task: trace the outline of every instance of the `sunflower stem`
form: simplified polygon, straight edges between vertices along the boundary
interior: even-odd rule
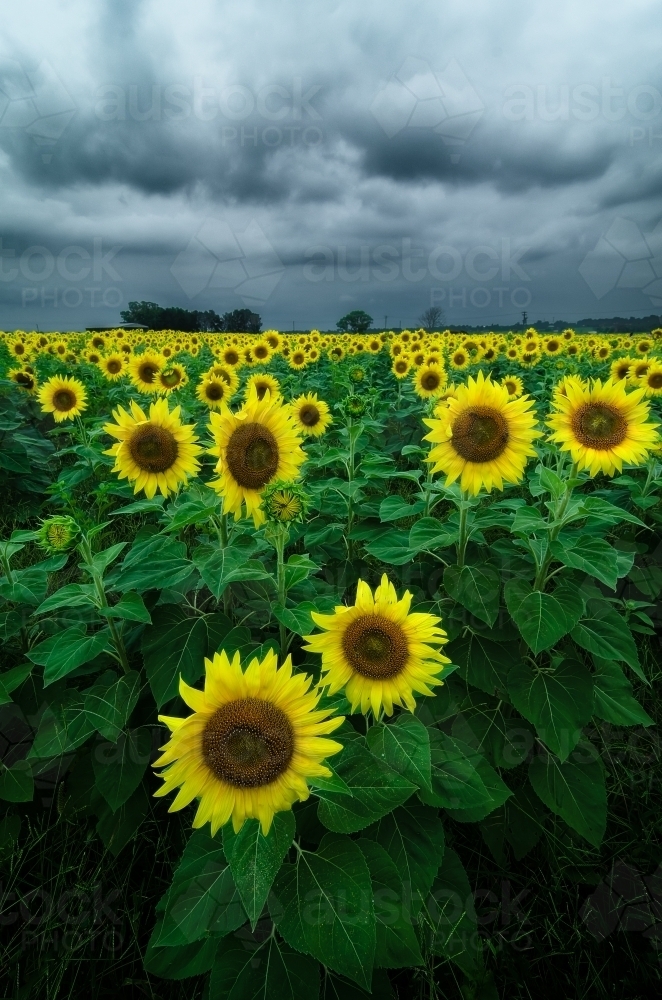
[[[350,416],[347,423],[347,427],[349,443],[349,454],[347,466],[348,482],[347,533],[347,540],[348,560],[351,561],[353,557],[353,540],[349,537],[353,526],[353,519],[354,515],[353,504],[352,484],[354,479],[355,467],[355,443],[356,439],[353,431],[354,427],[352,417]]]
[[[657,459],[654,457],[650,457],[648,464],[648,472],[646,481],[642,490],[642,498],[648,495],[653,478],[654,478],[655,470],[657,466]]]
[[[571,469],[565,492],[558,502],[553,515],[550,514],[550,523],[549,540],[547,552],[537,572],[533,587],[537,591],[543,591],[549,579],[548,573],[553,557],[550,551],[551,543],[556,540],[563,526],[563,520],[574,489],[574,484],[578,474],[578,463],[574,462]]]
[[[102,576],[94,565],[92,552],[89,541],[86,536],[78,546],[96,589],[98,606],[104,608],[109,606],[106,596]],[[123,640],[114,621],[109,617],[107,621],[117,655],[124,672],[128,674],[131,670]]]
[[[469,506],[467,493],[463,490],[462,495],[462,499],[459,505],[460,511],[460,515],[459,532],[457,546],[457,567],[462,568],[465,562],[465,555],[468,538],[467,525],[467,519]]]
[[[284,552],[286,543],[289,537],[289,531],[282,525],[278,525],[278,530],[274,534],[273,544],[276,550],[277,558],[277,580],[278,602],[281,607],[285,610],[287,597],[286,578],[285,573]],[[287,652],[287,634],[285,626],[282,622],[279,622],[279,641],[281,653],[281,662],[284,660]]]

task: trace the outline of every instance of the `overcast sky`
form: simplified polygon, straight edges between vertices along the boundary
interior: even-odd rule
[[[426,307],[438,304],[451,324],[515,323],[525,308],[529,320],[662,313],[662,17],[654,0],[556,0],[345,2],[244,0],[242,4],[197,0],[31,0],[30,4],[3,5],[0,58],[0,328],[80,329],[117,323],[120,309],[135,299],[221,312],[247,305],[261,313],[266,328],[330,328],[349,309],[364,308],[379,326],[413,325]]]

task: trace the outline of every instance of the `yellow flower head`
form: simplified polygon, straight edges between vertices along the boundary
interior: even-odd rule
[[[266,373],[251,375],[246,383],[244,394],[244,399],[248,400],[251,395],[256,395],[259,400],[263,399],[265,395],[270,392],[272,399],[280,397],[280,385],[277,379],[273,375]]]
[[[419,397],[426,399],[439,397],[443,393],[446,382],[446,374],[444,368],[436,364],[422,366],[415,371],[413,380],[414,386],[414,390]]]
[[[533,403],[526,397],[512,399],[504,386],[495,384],[480,371],[475,379],[469,377],[467,385],[460,385],[436,419],[424,418],[424,423],[431,429],[424,439],[434,444],[427,460],[433,465],[433,472],[441,471],[447,475],[447,485],[460,478],[461,488],[476,496],[483,486],[489,492],[493,487],[502,490],[504,481],[517,484],[523,476],[527,459],[536,454],[532,443],[539,435],[535,425],[535,413],[531,410]]]
[[[327,687],[330,696],[344,688],[353,711],[359,706],[364,715],[370,708],[377,717],[382,707],[387,715],[392,715],[394,704],[415,711],[414,694],[433,695],[432,688],[443,683],[438,676],[450,660],[433,647],[447,642],[446,634],[438,625],[440,619],[427,613],[410,613],[412,594],[407,591],[399,601],[394,586],[384,574],[374,594],[366,583],[360,580],[357,588],[356,603],[353,607],[337,606],[333,615],[310,613],[313,620],[324,632],[306,637],[306,650],[322,654],[322,686]]]
[[[295,426],[302,435],[316,437],[320,436],[325,432],[332,422],[330,411],[326,402],[317,398],[317,394],[309,393],[299,397],[291,402],[290,407]]]
[[[618,382],[594,380],[590,386],[567,381],[565,396],[557,395],[548,423],[553,432],[549,438],[563,450],[570,453],[580,470],[587,469],[592,477],[601,471],[607,475],[622,471],[623,463],[642,464],[659,439],[655,425],[649,422],[649,404],[643,400],[647,389],[641,388],[628,393],[622,380]]]
[[[166,362],[163,356],[151,350],[147,350],[141,354],[132,356],[129,361],[129,375],[134,386],[138,391],[149,394],[159,392],[161,387],[157,377]]]
[[[302,673],[293,674],[290,656],[278,669],[276,653],[268,652],[262,661],[254,658],[243,672],[238,651],[230,661],[224,651],[205,661],[205,683],[203,692],[180,680],[180,695],[194,713],[185,718],[159,717],[170,729],[171,737],[153,766],[166,769],[160,774],[165,783],[155,794],[162,797],[179,788],[169,811],[174,812],[199,799],[192,827],[199,828],[210,822],[212,836],[231,819],[236,833],[248,818],[258,819],[265,837],[277,812],[290,810],[294,802],[306,800],[309,795],[308,779],[332,776],[322,761],[343,749],[341,744],[326,737],[342,724],[343,716],[332,716],[330,711],[317,708],[322,693],[311,688],[311,678]]]
[[[112,413],[116,423],[104,424],[104,431],[119,440],[105,453],[115,457],[113,471],[118,473],[120,479],[126,478],[134,484],[134,494],[144,489],[146,496],[151,499],[158,489],[164,497],[175,491],[191,477],[197,474],[200,465],[196,457],[203,449],[196,444],[195,426],[182,424],[180,417],[180,407],[169,410],[167,399],[162,398],[150,405],[149,418],[133,399],[130,414],[120,406]]]
[[[87,394],[84,385],[78,380],[72,377],[53,376],[44,383],[38,392],[38,397],[43,413],[51,412],[57,423],[79,416],[87,407]]]

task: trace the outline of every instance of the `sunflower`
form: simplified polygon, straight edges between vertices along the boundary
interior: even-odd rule
[[[408,374],[411,368],[411,364],[407,355],[402,354],[395,357],[392,365],[391,370],[397,379],[402,379]]]
[[[220,410],[224,404],[227,404],[231,397],[232,393],[227,384],[223,379],[207,375],[201,378],[196,389],[196,395],[199,400],[211,409]]]
[[[125,356],[121,352],[117,351],[111,353],[100,359],[97,366],[107,380],[112,381],[117,381],[126,373],[127,367]]]
[[[662,364],[654,360],[651,364],[645,376],[641,379],[641,383],[646,389],[646,396],[658,396],[662,395]]]
[[[543,349],[545,353],[551,356],[557,355],[563,353],[563,342],[561,338],[555,337],[544,339],[543,344]]]
[[[164,366],[163,356],[151,350],[146,350],[141,354],[131,357],[128,365],[131,381],[135,388],[142,393],[157,393],[161,387],[156,377]]]
[[[160,394],[167,395],[180,388],[188,382],[188,376],[183,365],[175,363],[170,363],[158,372],[156,379],[158,386],[158,391]]]
[[[242,514],[242,505],[246,507],[247,516],[252,516],[257,528],[264,520],[264,514],[260,508],[262,492],[265,486],[277,479],[292,481],[298,478],[299,469],[306,457],[300,446],[301,440],[294,425],[290,409],[268,395],[262,401],[254,397],[247,401],[239,412],[233,413],[225,406],[219,414],[212,411],[210,428],[215,444],[210,452],[218,457],[216,468],[219,478],[210,484],[223,496],[224,510],[239,519]]]
[[[637,386],[640,384],[640,380],[646,376],[651,365],[651,360],[647,358],[641,358],[643,359],[633,361],[628,374],[628,380],[632,385]]]
[[[414,390],[418,396],[425,399],[439,396],[443,390],[446,380],[446,374],[443,368],[437,365],[421,366],[414,374],[413,385],[414,383]]]
[[[134,483],[134,494],[143,489],[150,500],[158,490],[165,496],[187,482],[188,477],[197,475],[199,464],[196,457],[203,449],[197,445],[193,425],[181,424],[179,406],[170,411],[167,399],[161,398],[151,404],[148,417],[133,399],[130,404],[131,414],[120,406],[112,413],[116,423],[106,423],[103,430],[119,441],[104,453],[115,457],[115,464],[112,471]]]
[[[427,461],[432,464],[432,472],[445,472],[449,484],[460,478],[461,488],[476,496],[484,485],[489,493],[494,486],[503,490],[503,481],[518,483],[522,478],[527,458],[536,455],[532,443],[539,434],[535,427],[535,413],[531,412],[532,402],[528,397],[512,399],[504,386],[496,384],[479,372],[475,380],[470,377],[467,384],[459,386],[437,419],[424,419],[424,423],[432,430],[424,439],[434,444]]]
[[[38,392],[38,398],[43,412],[51,412],[57,423],[79,416],[87,407],[87,394],[84,385],[78,380],[72,377],[53,376],[46,381]]]
[[[36,392],[38,387],[36,376],[31,372],[24,369],[13,369],[8,372],[9,379],[13,382],[27,393],[33,396]]]
[[[510,375],[501,380],[500,384],[506,388],[510,398],[517,398],[522,395],[524,388],[523,382],[518,376]]]
[[[452,368],[456,370],[461,370],[467,367],[470,362],[470,357],[467,351],[463,349],[458,349],[452,353],[449,360]]]
[[[639,388],[627,394],[623,381],[618,382],[594,380],[591,385],[579,385],[568,380],[565,396],[555,396],[548,424],[553,431],[549,439],[557,443],[561,449],[570,453],[579,470],[588,469],[591,477],[601,471],[609,476],[621,471],[624,462],[636,465],[645,461],[650,450],[658,441],[656,426],[648,422],[649,404],[643,400],[647,389]]]
[[[255,360],[263,364],[268,364],[273,352],[268,342],[265,340],[260,340],[253,345],[252,349],[252,353]]]
[[[302,350],[297,350],[293,351],[288,360],[290,367],[296,370],[300,370],[304,368],[308,361],[306,353]]]
[[[646,338],[636,341],[635,349],[637,353],[641,355],[645,355],[652,349],[653,345],[653,341]]]
[[[223,363],[231,368],[235,368],[241,365],[242,357],[236,345],[229,344],[222,350],[221,357]]]
[[[222,379],[230,391],[230,395],[234,395],[239,385],[239,377],[235,369],[223,364],[215,364],[210,367],[206,373],[205,377]]]
[[[633,359],[629,357],[623,357],[612,362],[610,370],[610,378],[615,382],[628,378],[631,366],[634,364]]]
[[[282,339],[280,334],[275,330],[268,330],[264,335],[263,339],[266,341],[273,352],[278,351],[282,344]]]
[[[446,633],[438,626],[439,618],[427,613],[410,613],[412,595],[408,590],[399,601],[394,586],[384,574],[374,596],[368,584],[359,579],[355,603],[352,607],[338,606],[332,616],[311,612],[312,620],[325,632],[304,637],[307,643],[305,649],[322,655],[322,685],[331,696],[343,688],[353,711],[359,706],[364,715],[371,708],[376,718],[383,707],[386,714],[391,715],[395,704],[414,712],[415,706],[414,694],[433,695],[431,688],[444,682],[437,676],[450,661],[432,646],[447,643]]]
[[[333,362],[338,362],[342,360],[345,355],[345,352],[342,346],[338,345],[335,345],[329,349],[328,354],[329,360]]]
[[[317,398],[317,394],[310,393],[299,397],[291,402],[290,407],[296,428],[304,436],[319,437],[325,432],[332,422],[329,408],[326,402]]]
[[[278,381],[274,376],[267,373],[251,375],[246,383],[244,394],[244,399],[248,400],[251,395],[256,395],[259,400],[263,399],[266,393],[270,393],[273,399],[280,397],[280,385]]]
[[[331,777],[331,771],[321,762],[342,749],[340,742],[325,738],[342,724],[343,717],[317,707],[322,693],[311,687],[311,678],[302,673],[293,674],[290,656],[278,669],[276,654],[270,650],[262,661],[255,657],[243,672],[238,651],[230,661],[224,651],[205,661],[205,684],[203,692],[180,680],[180,695],[194,713],[183,719],[159,716],[173,734],[153,766],[167,768],[161,774],[165,784],[154,794],[163,797],[178,787],[179,791],[168,810],[174,812],[200,799],[192,826],[198,829],[210,821],[212,836],[231,819],[236,833],[248,818],[258,819],[265,837],[277,812],[290,810],[294,802],[308,799],[310,778]]]

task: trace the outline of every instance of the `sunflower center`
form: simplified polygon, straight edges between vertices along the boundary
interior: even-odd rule
[[[648,377],[648,386],[653,389],[658,389],[662,388],[662,373],[654,373]]]
[[[455,451],[467,461],[479,463],[493,460],[499,457],[506,448],[509,438],[508,425],[502,413],[490,407],[482,406],[475,406],[460,415],[453,425],[452,442]]]
[[[299,411],[299,420],[307,427],[314,427],[320,420],[320,414],[318,408],[312,404],[304,404]]]
[[[236,365],[239,360],[239,356],[237,351],[231,350],[227,350],[224,356],[226,362],[231,365]]]
[[[145,362],[139,366],[139,376],[142,381],[149,384],[153,383],[158,372],[158,368],[153,363]]]
[[[117,374],[121,371],[122,367],[122,363],[119,361],[114,359],[107,362],[107,371],[111,374]]]
[[[217,382],[206,385],[205,392],[207,399],[215,402],[221,400],[224,395],[224,390],[221,384]]]
[[[20,385],[28,389],[32,389],[34,386],[34,381],[33,377],[26,373],[20,372],[15,377],[15,382]]]
[[[421,380],[422,388],[427,391],[434,391],[440,386],[441,382],[440,376],[437,373],[430,371],[423,373]]]
[[[180,378],[180,373],[175,369],[162,372],[160,376],[162,384],[169,388],[178,385]]]
[[[294,750],[294,731],[286,713],[270,702],[255,698],[244,698],[229,703],[221,707],[210,717],[202,736],[202,753],[207,766],[221,780],[238,787],[255,787],[269,784],[276,780],[289,766]]]
[[[251,422],[240,427],[231,434],[226,453],[227,463],[234,478],[240,486],[250,489],[261,489],[271,480],[277,471],[279,460],[279,451],[277,442],[273,434],[260,423]]]
[[[265,347],[260,345],[256,347],[254,351],[255,355],[258,359],[263,359],[267,357],[269,351]]]
[[[174,435],[168,430],[152,423],[148,423],[136,429],[129,441],[129,448],[131,456],[140,469],[152,473],[160,473],[170,469],[178,457],[178,445]]]
[[[266,393],[271,388],[269,384],[261,382],[257,382],[255,385],[256,393],[259,400],[263,399]]]
[[[375,680],[387,679],[395,676],[401,672],[407,660],[409,651],[406,637],[399,625],[378,615],[366,615],[358,618],[349,625],[343,636],[343,649],[345,655],[356,672],[367,678]]]
[[[613,449],[625,439],[627,432],[627,422],[621,413],[612,407],[602,403],[588,403],[580,408],[572,418],[572,429],[579,442],[586,447],[601,450]]]
[[[67,412],[76,406],[76,396],[74,392],[68,389],[63,388],[56,391],[53,396],[52,401],[55,408],[56,409],[61,412]]]

